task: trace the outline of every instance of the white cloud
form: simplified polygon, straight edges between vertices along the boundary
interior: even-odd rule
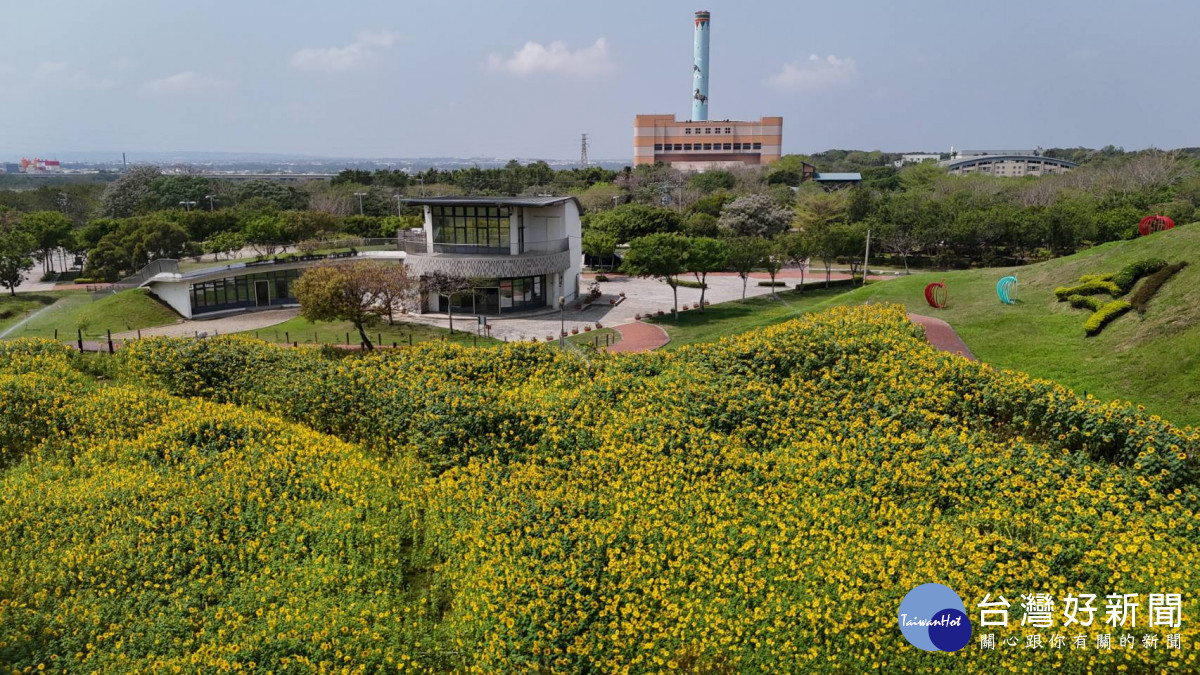
[[[35,67],[33,74],[36,80],[43,83],[79,90],[101,90],[113,88],[117,83],[111,79],[95,76],[83,70],[73,68],[66,62],[42,62]]]
[[[231,84],[224,80],[192,71],[184,71],[167,77],[146,82],[142,87],[149,92],[163,94],[177,94],[203,92],[227,87]]]
[[[377,52],[392,47],[399,39],[399,35],[386,31],[364,31],[358,35],[355,41],[343,47],[315,48],[300,49],[291,56],[290,62],[293,67],[305,70],[332,72],[344,71],[358,66]]]
[[[528,42],[506,59],[501,54],[492,54],[488,57],[487,64],[488,69],[518,75],[528,75],[538,73],[558,73],[582,76],[592,76],[605,74],[613,70],[606,39],[601,36],[593,45],[571,52],[562,41],[552,42],[547,46],[534,42]]]
[[[780,71],[768,79],[769,85],[782,90],[809,92],[856,84],[858,77],[858,73],[854,60],[849,58],[840,58],[832,55],[822,58],[813,53],[805,62],[784,64]]]

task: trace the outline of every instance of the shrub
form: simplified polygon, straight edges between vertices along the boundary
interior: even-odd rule
[[[1109,273],[1107,274],[1088,274],[1080,276],[1080,281],[1084,283],[1095,281],[1110,281],[1113,277],[1115,273]]]
[[[766,280],[762,281],[759,281],[757,285],[761,287],[786,287],[787,283],[783,281],[773,281]]]
[[[1130,304],[1141,314],[1145,313],[1148,302],[1155,296],[1162,285],[1187,265],[1185,260],[1165,267],[1150,275],[1137,289],[1130,299]]]
[[[1067,299],[1071,306],[1078,309],[1088,309],[1094,312],[1099,310],[1105,303],[1094,296],[1072,295]]]
[[[1057,287],[1054,292],[1059,301],[1066,301],[1070,296],[1077,295],[1081,296],[1094,295],[1106,293],[1114,297],[1121,295],[1119,287],[1110,281],[1095,280],[1068,287]]]
[[[597,274],[594,279],[597,282],[605,282],[609,281],[609,279],[606,275],[602,274]]]
[[[1084,325],[1084,329],[1087,336],[1094,336],[1100,333],[1107,324],[1119,317],[1131,309],[1132,305],[1128,302],[1123,300],[1115,300],[1102,306],[1088,318]]]
[[[99,280],[89,277],[76,277],[73,281],[73,283],[78,284],[88,284],[97,283]]]
[[[0,319],[7,319],[12,317],[15,313],[14,309],[8,308],[0,311]]]
[[[679,287],[695,289],[706,289],[708,285],[694,281],[682,279],[677,279],[674,284]]]
[[[1128,293],[1140,278],[1155,273],[1168,265],[1163,259],[1145,259],[1128,265],[1112,277],[1111,282],[1121,290],[1114,297]]]

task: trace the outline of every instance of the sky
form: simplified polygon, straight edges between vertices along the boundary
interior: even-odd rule
[[[201,4],[144,0],[27,2],[0,0],[0,160],[33,155],[71,161],[71,153],[198,151],[356,157],[475,157],[576,159],[581,133],[589,134],[592,159],[630,158],[634,115],[644,112],[690,117],[693,11],[711,10],[710,118],[753,119],[782,114],[786,154],[836,148],[926,151],[1117,145],[1127,148],[1200,146],[1199,2],[1180,1],[1047,0],[859,0],[854,2],[619,0],[597,3],[523,0],[480,2],[210,0]]]

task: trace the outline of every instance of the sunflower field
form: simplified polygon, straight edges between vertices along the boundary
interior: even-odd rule
[[[0,672],[133,673],[211,672],[344,673],[391,672],[736,673],[821,672],[1196,672],[1200,531],[1196,529],[1198,432],[1146,414],[1133,404],[1082,397],[1055,384],[934,351],[899,306],[838,308],[760,331],[664,353],[609,355],[525,343],[484,351],[439,342],[393,353],[331,357],[318,350],[286,349],[243,338],[145,340],[131,344],[98,368],[94,360],[47,341],[0,344]],[[1058,630],[1088,636],[1087,648],[1026,648],[1020,596],[1030,594],[1181,594],[1181,648],[1095,648],[1096,634],[1128,632],[1097,624]],[[986,630],[1022,646],[980,650],[979,637],[958,653],[925,652],[908,644],[897,627],[897,608],[908,590],[933,581],[956,590],[974,623],[985,595],[1012,600],[1010,625]],[[1147,633],[1144,602],[1131,633]]]

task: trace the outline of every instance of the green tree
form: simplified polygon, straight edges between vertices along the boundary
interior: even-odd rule
[[[278,250],[285,237],[282,232],[282,218],[276,214],[262,214],[251,218],[245,222],[242,233],[250,246],[261,256],[272,255]]]
[[[727,171],[717,170],[694,174],[688,181],[690,187],[705,194],[709,194],[719,190],[729,190],[734,188],[736,184],[736,180],[735,176]]]
[[[805,264],[813,254],[813,244],[810,236],[802,232],[790,232],[779,237],[777,241],[786,262],[795,263],[801,272],[801,280],[799,288],[803,290],[805,279]]]
[[[246,202],[257,199],[268,201],[276,210],[303,209],[308,207],[308,200],[306,194],[294,187],[282,184],[278,181],[262,180],[251,180],[238,184],[233,190],[233,198],[240,207]]]
[[[705,299],[707,275],[712,272],[724,269],[728,256],[728,248],[724,241],[708,237],[696,237],[688,239],[690,247],[687,256],[686,271],[693,273],[701,286],[700,311],[705,312]]]
[[[40,211],[34,213],[26,214],[21,221],[21,227],[35,239],[36,247],[39,252],[38,256],[41,260],[44,274],[54,271],[53,254],[56,249],[65,245],[71,240],[72,222],[62,213],[55,211]]]
[[[364,348],[370,350],[374,348],[366,329],[390,311],[383,301],[385,290],[383,265],[366,261],[357,261],[349,263],[327,263],[309,269],[294,283],[293,288],[301,307],[301,315],[310,322],[329,321],[346,321],[352,324],[359,334]]]
[[[206,196],[214,193],[216,188],[212,180],[200,176],[188,175],[174,175],[170,176],[160,176],[151,181],[138,204],[138,212],[145,213],[159,210],[178,209],[200,209],[207,205]],[[189,202],[186,207],[182,202]]]
[[[699,199],[690,205],[688,209],[688,214],[703,213],[707,214],[715,218],[719,218],[725,205],[735,200],[736,196],[726,192],[717,192],[705,196]]]
[[[353,184],[354,185],[370,186],[375,183],[374,176],[370,171],[358,169],[344,169],[330,180],[330,184],[335,185]]]
[[[584,253],[594,259],[601,260],[607,258],[611,259],[615,252],[618,243],[616,236],[606,231],[592,230],[588,230],[583,234],[582,241],[582,248]]]
[[[691,246],[688,238],[674,233],[660,233],[637,238],[630,241],[630,247],[624,258],[621,268],[623,272],[631,276],[656,278],[668,284],[673,291],[673,312],[677,320],[678,315],[677,298],[677,276],[688,269]]]
[[[431,295],[440,299],[445,298],[447,303],[450,333],[454,334],[453,321],[453,297],[465,293],[472,292],[472,282],[469,278],[440,271],[425,274],[419,279],[420,290],[423,295]]]
[[[701,212],[696,212],[687,216],[683,226],[683,233],[688,236],[697,237],[715,237],[720,236],[721,232],[718,219],[710,214]]]
[[[758,236],[770,238],[787,230],[793,218],[793,211],[779,206],[767,196],[759,194],[739,198],[726,205],[722,211],[719,222],[722,228],[734,236]]]
[[[162,175],[158,167],[148,166],[141,166],[130,170],[123,174],[119,179],[108,185],[101,197],[101,211],[104,216],[119,218],[134,216],[148,191],[152,183]]]
[[[762,261],[768,254],[770,245],[769,241],[761,237],[737,237],[729,240],[727,247],[727,265],[737,273],[743,282],[743,291],[742,300],[744,303],[749,274],[761,265]]]
[[[677,232],[680,225],[679,213],[668,209],[640,204],[624,204],[606,211],[590,215],[588,222],[589,229],[605,231],[617,237],[619,243],[630,242],[636,238],[654,234]]]
[[[246,246],[246,240],[240,233],[233,231],[224,231],[216,234],[209,239],[203,242],[202,252],[214,255],[214,259],[218,260],[222,254],[231,257],[233,253],[239,251]]]
[[[5,218],[3,213],[0,213],[0,285],[8,289],[11,295],[15,296],[15,289],[25,279],[25,273],[32,268],[34,263],[30,254],[37,249],[37,240],[19,225],[15,218]]]

